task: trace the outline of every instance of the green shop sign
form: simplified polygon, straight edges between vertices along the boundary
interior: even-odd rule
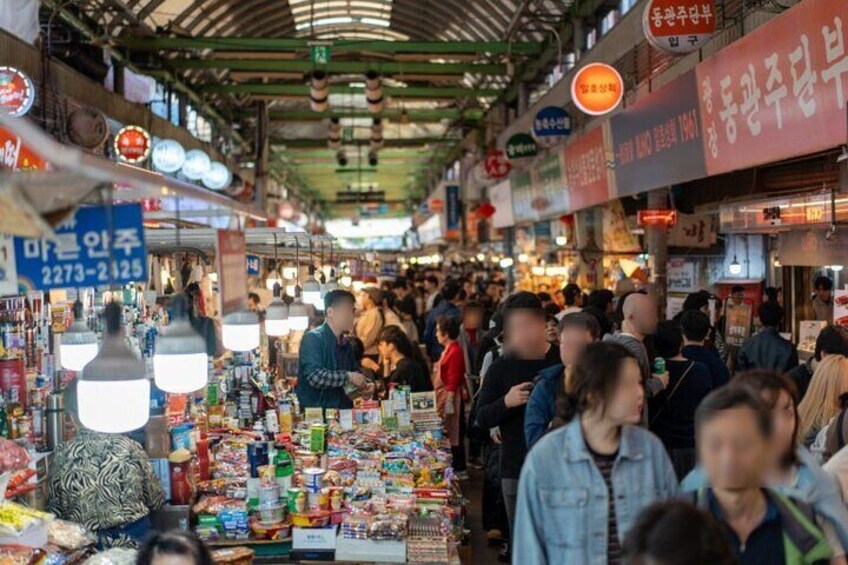
[[[507,156],[510,160],[514,160],[533,157],[537,156],[538,148],[536,142],[529,134],[523,133],[517,133],[509,138],[506,145],[506,152]]]

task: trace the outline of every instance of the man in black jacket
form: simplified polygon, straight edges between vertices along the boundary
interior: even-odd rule
[[[503,493],[511,530],[514,526],[514,514],[516,506],[518,481],[522,465],[527,453],[527,447],[524,435],[524,416],[527,402],[536,376],[544,369],[559,362],[559,350],[547,341],[545,330],[545,312],[537,296],[528,292],[519,292],[507,298],[503,307],[504,333],[509,352],[500,357],[493,363],[484,377],[478,401],[477,422],[483,430],[499,427],[502,442],[499,466]]]
[[[737,372],[755,368],[772,370],[781,373],[786,373],[798,366],[798,355],[794,344],[780,336],[778,329],[784,314],[783,308],[779,304],[772,302],[767,302],[760,305],[758,315],[763,327],[761,331],[745,340],[740,350],[736,366]]]

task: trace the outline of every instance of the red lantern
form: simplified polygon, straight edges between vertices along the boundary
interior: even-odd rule
[[[490,179],[500,179],[506,177],[509,173],[511,169],[511,165],[504,151],[491,151],[486,155],[485,166],[486,173]]]
[[[484,202],[478,207],[477,211],[480,216],[486,219],[490,218],[496,213],[496,208],[491,204],[487,202]]]

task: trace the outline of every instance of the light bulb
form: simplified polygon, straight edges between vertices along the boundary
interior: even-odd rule
[[[557,245],[562,246],[566,245],[568,241],[567,237],[563,235],[559,235],[561,236],[557,236],[555,241]]]
[[[164,392],[182,394],[194,392],[206,386],[208,379],[208,359],[205,341],[191,326],[185,312],[187,305],[186,299],[177,297],[173,303],[174,315],[169,325],[163,329],[157,342],[153,362],[155,385]]]
[[[124,433],[143,427],[149,419],[150,401],[150,383],[146,375],[146,364],[129,349],[122,332],[122,308],[117,302],[111,302],[106,306],[105,313],[107,330],[100,350],[95,358],[83,368],[78,380],[78,414],[82,425],[95,431],[106,433]]]
[[[318,306],[321,301],[321,288],[320,284],[314,276],[314,274],[310,274],[304,283],[302,289],[302,300],[304,304],[311,305],[318,309]]]
[[[150,382],[146,379],[140,379],[102,382],[96,381],[80,380],[78,384],[78,407],[80,422],[85,428],[104,433],[125,433],[143,427],[149,419],[150,403]]]
[[[735,256],[733,260],[729,266],[729,270],[730,274],[735,275],[739,275],[742,271],[742,267]]]
[[[224,316],[222,327],[222,342],[224,347],[232,351],[239,352],[251,351],[259,346],[260,338],[259,316],[254,312],[246,311],[239,311]]]
[[[290,333],[288,318],[289,307],[280,299],[276,297],[266,310],[265,325],[266,334],[273,337],[283,337]]]
[[[512,267],[514,263],[513,259],[509,257],[504,257],[506,258],[500,259],[499,264],[501,268],[508,268]]]
[[[520,255],[519,253],[518,259],[520,263],[526,263],[529,261],[529,257],[527,254],[523,253],[521,253]]]
[[[843,265],[830,265],[829,267],[832,271],[837,272],[839,272],[843,270]]]
[[[85,324],[81,318],[77,318],[65,334],[63,334],[60,346],[60,355],[62,367],[67,370],[78,372],[96,356],[98,351],[97,337]]]
[[[288,319],[290,331],[305,331],[309,325],[309,313],[307,305],[306,305],[299,296],[289,307]]]

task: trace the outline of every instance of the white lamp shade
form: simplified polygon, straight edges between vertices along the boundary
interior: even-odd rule
[[[729,265],[729,271],[731,274],[736,275],[741,274],[742,270],[742,268],[741,264],[735,261]]]
[[[260,340],[260,331],[258,315],[255,312],[243,311],[226,315],[223,319],[222,330],[222,343],[227,349],[237,352],[244,352],[251,351],[259,346]]]
[[[266,319],[265,324],[265,330],[267,335],[273,337],[284,337],[290,334],[289,322],[288,319],[284,320],[272,320]]]
[[[290,306],[288,316],[289,327],[291,331],[305,331],[309,325],[309,314],[307,306],[302,300],[298,298]]]
[[[275,298],[271,303],[266,311],[265,322],[265,331],[268,336],[277,337],[287,336],[290,333],[288,321],[288,314],[289,308],[281,299]]]
[[[61,366],[67,370],[78,372],[96,356],[98,351],[98,343],[92,343],[74,344],[66,343],[61,343],[60,348]]]
[[[202,184],[207,188],[218,191],[222,190],[230,185],[232,178],[232,174],[227,166],[219,162],[213,161],[201,180]]]
[[[150,382],[145,379],[136,379],[120,381],[90,381],[83,379],[78,382],[78,409],[80,421],[85,428],[104,433],[123,433],[143,427],[149,419],[150,401]]]
[[[186,394],[197,391],[205,386],[208,380],[208,357],[205,353],[173,354],[156,354],[153,358],[154,377],[156,385],[160,390],[170,393]]]
[[[308,291],[304,290],[303,293],[303,300],[304,304],[311,305],[317,308],[319,303],[321,302],[321,294],[320,290],[312,290]]]

